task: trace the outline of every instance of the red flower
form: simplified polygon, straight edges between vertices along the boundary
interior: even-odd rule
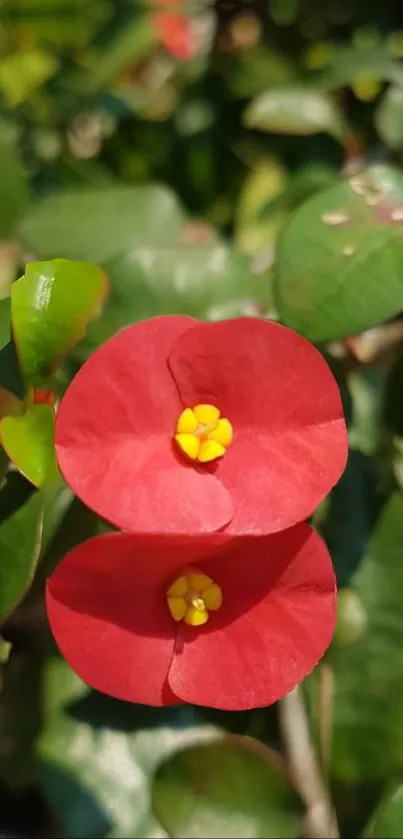
[[[207,533],[225,529],[226,535],[263,534],[280,531],[308,517],[336,482],[344,468],[347,450],[346,432],[339,391],[332,374],[319,352],[295,332],[267,320],[245,318],[205,324],[184,316],[166,316],[138,323],[118,333],[89,358],[68,388],[59,408],[56,426],[56,443],[60,467],[68,484],[89,507],[121,529],[147,533]]]
[[[194,38],[192,33],[189,15],[178,10],[178,0],[156,0],[155,5],[161,9],[153,15],[153,22],[159,38],[164,47],[176,58],[181,61],[185,61],[194,57],[195,51],[195,47]]]
[[[275,536],[234,539],[223,545],[220,535],[205,540],[141,537],[130,534],[106,534],[79,545],[60,564],[47,583],[47,612],[55,639],[71,667],[94,688],[117,698],[152,705],[170,705],[182,702],[233,710],[269,705],[282,697],[311,672],[331,641],[335,619],[335,580],[331,562],[323,542],[305,523]]]

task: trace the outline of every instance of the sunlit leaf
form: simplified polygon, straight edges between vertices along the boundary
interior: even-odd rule
[[[108,288],[106,274],[97,266],[89,263],[71,262],[62,258],[45,262],[36,262],[28,264],[24,275],[12,287],[11,305],[14,337],[23,373],[31,384],[38,385],[58,367],[65,353],[83,337],[89,320],[99,313]]]
[[[361,332],[397,314],[403,308],[403,298],[401,278],[403,271],[403,251],[401,244],[403,225],[403,176],[399,170],[385,166],[375,166],[361,174],[340,182],[326,191],[315,195],[299,208],[282,231],[278,244],[275,287],[277,308],[284,323],[300,332],[312,341],[333,340]]]
[[[164,187],[150,184],[146,186],[132,187],[119,186],[79,190],[45,198],[26,215],[19,226],[20,235],[24,243],[28,246],[41,258],[64,257],[69,259],[88,260],[102,264],[126,251],[136,244],[147,242],[152,238],[157,242],[169,241],[179,232],[184,220],[184,215],[173,193]]]
[[[328,133],[338,140],[343,141],[346,135],[346,127],[342,113],[329,95],[315,88],[286,86],[276,89],[270,89],[260,95],[248,105],[244,115],[244,122],[250,128],[258,129],[272,133],[307,135],[321,133]]]

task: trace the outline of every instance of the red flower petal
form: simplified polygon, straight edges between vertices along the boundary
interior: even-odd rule
[[[93,354],[81,369],[66,392],[58,412],[56,426],[56,444],[59,464],[66,481],[80,498],[96,512],[119,528],[144,532],[211,532],[223,527],[232,517],[232,503],[229,493],[211,474],[182,464],[172,444],[172,435],[182,407],[177,390],[167,365],[167,358],[171,345],[196,321],[187,317],[159,317],[137,324],[119,333]]]
[[[94,688],[121,699],[155,705],[173,704],[183,701],[231,710],[267,705],[282,697],[310,672],[330,642],[335,620],[335,584],[332,566],[324,544],[308,526],[302,525],[275,536],[239,539],[225,547],[225,538],[217,534],[203,540],[172,538],[168,540],[124,534],[108,534],[81,544],[62,561],[47,584],[47,610],[52,631],[63,654],[74,670]],[[166,605],[166,591],[170,581],[188,565],[200,567],[223,588],[223,604],[200,631],[183,623],[175,625]]]
[[[170,350],[169,364],[185,405],[190,406],[202,402],[214,403],[232,423],[234,430],[234,442],[216,468],[216,476],[230,492],[234,508],[234,517],[226,532],[235,534],[276,532],[307,518],[336,482],[345,467],[347,452],[347,438],[339,389],[329,368],[318,351],[297,333],[273,322],[245,318],[195,326],[182,334]]]
[[[335,623],[335,580],[332,564],[324,543],[306,524],[274,536],[240,540],[226,553],[203,564],[203,569],[223,588],[223,605],[218,612],[210,614],[210,621],[199,633],[182,622],[168,677],[171,690],[185,702],[230,710],[239,710],[271,704],[281,698],[310,673],[330,643]]]
[[[158,35],[162,43],[169,52],[179,60],[189,60],[195,55],[195,42],[192,33],[189,16],[178,12],[178,4],[177,0],[157,0],[157,5],[162,9],[167,9],[153,15],[153,22]]]
[[[191,59],[195,53],[195,46],[190,27],[189,19],[181,15],[167,14],[161,13],[154,15],[153,19],[155,28],[162,43],[167,50],[176,58],[181,61],[185,61]]]
[[[73,550],[59,565],[48,581],[46,599],[49,622],[56,641],[69,664],[86,682],[96,689],[120,699],[153,705],[174,704],[180,701],[172,693],[167,683],[167,675],[173,652],[176,627],[168,610],[165,598],[167,581],[175,570],[192,561],[199,562],[201,549],[206,555],[206,546],[173,538],[164,541],[137,537],[131,534],[106,534],[83,543]]]

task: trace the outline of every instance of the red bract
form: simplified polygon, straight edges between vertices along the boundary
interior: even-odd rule
[[[60,467],[68,484],[89,507],[121,529],[146,533],[209,533],[224,529],[227,535],[266,534],[283,530],[307,518],[336,482],[345,466],[347,448],[346,431],[339,391],[330,370],[317,350],[293,331],[270,321],[244,318],[206,324],[184,316],[156,317],[121,331],[92,355],[72,382],[63,399],[57,416],[56,443]],[[215,406],[232,426],[232,443],[226,428],[226,448],[215,441],[212,448],[225,454],[211,463],[188,460],[174,439],[178,421],[184,408]],[[212,425],[200,426],[203,438],[222,439]]]
[[[274,536],[231,540],[220,547],[220,536],[211,537],[208,547],[194,539],[139,537],[132,534],[106,534],[79,545],[60,564],[48,582],[47,595],[48,616],[55,639],[71,667],[92,687],[117,698],[152,705],[170,705],[184,702],[231,710],[267,705],[281,698],[311,671],[330,643],[335,623],[335,581],[331,562],[323,542],[305,523]],[[191,625],[184,621],[180,603],[185,598]],[[190,580],[190,589],[183,589],[183,579]]]
[[[154,5],[161,10],[152,15],[155,28],[163,46],[176,58],[181,61],[185,61],[191,59],[195,53],[195,47],[194,40],[191,29],[190,19],[188,15],[178,10],[178,4],[177,0],[156,0]]]

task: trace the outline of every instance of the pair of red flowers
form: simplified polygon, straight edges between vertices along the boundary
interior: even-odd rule
[[[287,693],[312,670],[332,638],[335,618],[335,582],[331,560],[322,541],[304,521],[338,480],[346,462],[347,440],[339,391],[331,373],[318,351],[296,333],[271,321],[240,319],[205,324],[184,316],[155,318],[125,329],[105,344],[84,365],[63,397],[57,416],[56,443],[60,467],[68,484],[94,511],[124,532],[106,534],[81,544],[62,561],[48,582],[47,607],[51,627],[60,649],[75,671],[94,688],[122,699],[155,705],[186,702],[234,710],[270,704]]]

